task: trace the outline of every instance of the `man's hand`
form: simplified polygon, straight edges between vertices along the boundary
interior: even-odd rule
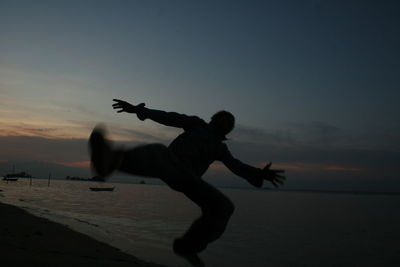
[[[280,175],[284,173],[284,170],[269,169],[272,164],[272,162],[268,163],[266,166],[262,171],[262,176],[264,180],[268,180],[277,188],[280,184],[281,186],[286,178],[284,175]]]
[[[123,112],[132,113],[136,113],[138,109],[143,107],[146,105],[143,103],[138,104],[140,105],[133,105],[125,101],[117,99],[112,99],[117,103],[115,103],[112,105],[114,109],[120,109],[116,112],[120,113]]]

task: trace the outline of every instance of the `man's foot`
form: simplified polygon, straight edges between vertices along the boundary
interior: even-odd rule
[[[187,261],[194,267],[204,267],[205,265],[201,258],[198,255],[199,250],[203,250],[204,248],[200,249],[192,246],[187,243],[184,239],[180,238],[175,240],[173,246],[174,253],[179,256],[183,258]]]
[[[110,144],[105,138],[105,129],[100,126],[96,126],[92,132],[89,141],[89,147],[91,154],[91,164],[93,168],[97,174],[97,180],[105,181],[108,176],[121,164],[122,158],[122,152],[118,151],[113,151]]]
[[[204,267],[205,265],[201,258],[196,254],[183,254],[177,253],[175,254],[181,257],[187,261],[191,266],[196,267]]]

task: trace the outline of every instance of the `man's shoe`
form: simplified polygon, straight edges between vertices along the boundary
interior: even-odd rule
[[[184,239],[183,238],[179,238],[174,241],[173,248],[175,254],[183,258],[187,261],[194,267],[204,267],[205,265],[201,258],[199,257],[197,253],[205,249],[206,246],[201,246],[201,247],[191,244]]]
[[[113,151],[109,142],[104,137],[106,132],[104,128],[100,126],[96,126],[92,132],[89,141],[89,147],[91,155],[91,163],[92,167],[97,174],[96,178],[101,181],[105,181],[108,176],[116,169],[118,168],[122,161],[122,151]]]

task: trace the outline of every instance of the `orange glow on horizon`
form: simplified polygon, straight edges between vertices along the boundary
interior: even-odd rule
[[[56,163],[64,166],[73,167],[85,168],[89,168],[90,166],[90,161],[80,161],[76,162],[58,162]]]
[[[70,123],[54,123],[42,121],[31,121],[27,122],[15,121],[0,122],[1,131],[0,132],[0,137],[15,136],[19,136],[36,137],[48,139],[74,139],[87,138],[89,134],[90,130],[82,125],[78,125]]]
[[[279,169],[295,171],[328,171],[341,172],[339,171],[346,172],[344,171],[351,172],[359,172],[365,170],[362,168],[353,167],[349,167],[333,164],[310,163],[294,162],[289,162],[287,163],[272,163],[272,169]],[[224,171],[228,170],[222,162],[215,162],[209,167],[213,171]],[[249,164],[256,167],[263,168],[269,162],[254,162]]]
[[[88,139],[92,130],[96,123],[84,123],[80,124],[76,123],[62,123],[56,124],[40,122],[0,122],[0,137],[33,137],[56,140],[69,139]],[[129,133],[128,129],[122,127],[118,125],[112,125],[112,131],[108,131],[108,139],[119,142],[156,142],[159,140],[154,140],[137,135],[133,133]]]
[[[282,169],[300,171],[345,171],[356,172],[363,171],[363,169],[361,168],[349,167],[338,165],[327,164],[315,163],[307,163],[295,162],[293,163],[282,163],[272,164],[272,167],[278,169]]]
[[[332,165],[332,166],[327,167],[327,170],[332,171],[349,171],[356,172],[364,170],[360,168],[346,167],[336,165]]]

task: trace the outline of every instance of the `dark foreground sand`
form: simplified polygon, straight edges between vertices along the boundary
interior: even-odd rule
[[[19,208],[1,203],[0,204],[0,266],[108,266],[143,266],[154,267],[160,265],[144,262],[138,259],[104,243],[99,242],[83,234],[73,231],[66,227],[43,218],[36,217]]]

